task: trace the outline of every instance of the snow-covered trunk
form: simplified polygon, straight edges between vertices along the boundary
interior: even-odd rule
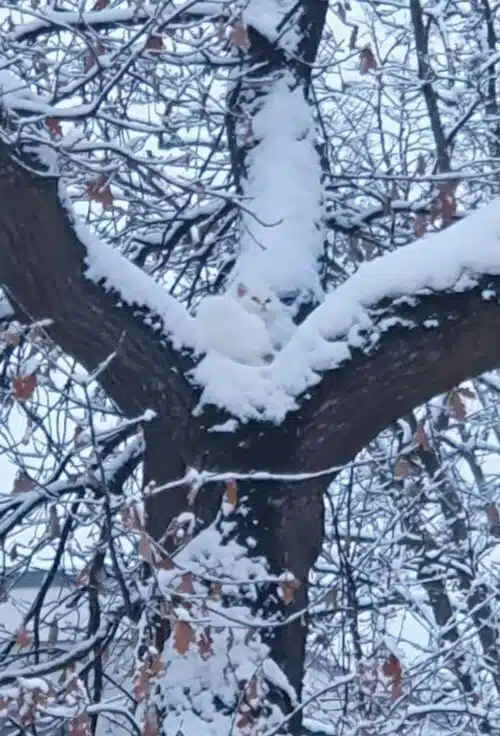
[[[135,688],[140,687],[146,670],[151,670],[150,655],[155,629],[161,632],[160,619],[169,620],[170,626],[155,643],[163,649],[164,676],[153,677],[154,686],[141,706],[147,711],[146,703],[158,710],[161,734],[181,733],[185,736],[232,734],[244,736],[259,734],[300,734],[302,717],[300,705],[307,629],[307,582],[309,571],[320,551],[323,529],[323,483],[308,480],[308,496],[304,495],[304,483],[276,481],[228,481],[219,488],[203,486],[197,496],[221,497],[220,507],[214,523],[195,533],[195,514],[180,514],[163,544],[175,553],[158,561],[150,599],[162,601],[144,620],[142,645],[139,646]]]
[[[321,173],[312,107],[308,101],[312,70],[321,37],[327,6],[323,1],[305,0],[299,3],[269,0],[264,17],[259,0],[251,0],[243,14],[246,42],[239,51],[240,63],[228,93],[226,123],[235,182],[242,199],[240,239],[234,273],[244,279],[263,281],[281,297],[295,298],[297,304],[321,299],[318,262],[322,254],[323,240],[321,229]]]

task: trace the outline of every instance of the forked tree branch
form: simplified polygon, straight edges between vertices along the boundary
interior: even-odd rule
[[[500,278],[486,276],[476,288],[460,293],[437,293],[420,297],[413,305],[387,303],[375,305],[379,323],[391,316],[393,326],[385,330],[371,353],[353,350],[351,359],[336,370],[329,371],[279,427],[250,423],[231,436],[202,432],[211,416],[193,419],[190,413],[199,396],[185,376],[192,364],[190,358],[180,355],[145,324],[138,310],[119,304],[119,296],[88,280],[84,273],[85,248],[78,240],[59,201],[56,180],[35,177],[10,158],[6,147],[0,148],[0,282],[5,285],[21,312],[33,319],[51,318],[54,322],[49,331],[54,342],[92,371],[115,350],[116,355],[101,376],[103,387],[126,415],[134,415],[152,407],[160,416],[152,432],[163,449],[157,463],[153,463],[153,475],[159,483],[183,476],[186,465],[198,460],[213,470],[249,470],[258,468],[284,472],[315,471],[347,462],[385,427],[408,410],[478,374],[500,366]],[[485,300],[480,294],[488,287],[491,296]],[[424,326],[429,319],[435,327]]]

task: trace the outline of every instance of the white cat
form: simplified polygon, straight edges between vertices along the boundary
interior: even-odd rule
[[[207,349],[212,350],[237,362],[254,366],[269,364],[273,360],[274,352],[272,343],[264,322],[257,312],[247,309],[247,300],[243,301],[228,294],[223,295],[206,297],[200,302],[196,314],[196,320],[200,333],[202,343]]]
[[[239,281],[232,290],[236,300],[243,306],[245,310],[260,317],[265,323],[273,345],[277,350],[281,349],[295,331],[296,327],[288,310],[270,289],[261,283],[257,284],[252,282],[250,286]]]

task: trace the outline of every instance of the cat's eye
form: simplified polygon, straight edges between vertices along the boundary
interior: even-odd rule
[[[258,303],[260,303],[260,301],[256,296],[252,296],[252,300]]]

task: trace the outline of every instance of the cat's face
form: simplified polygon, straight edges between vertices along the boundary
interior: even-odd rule
[[[258,315],[265,321],[271,319],[276,309],[276,298],[269,292],[262,290],[257,291],[240,282],[237,286],[236,292],[236,296],[241,305],[249,312]]]

